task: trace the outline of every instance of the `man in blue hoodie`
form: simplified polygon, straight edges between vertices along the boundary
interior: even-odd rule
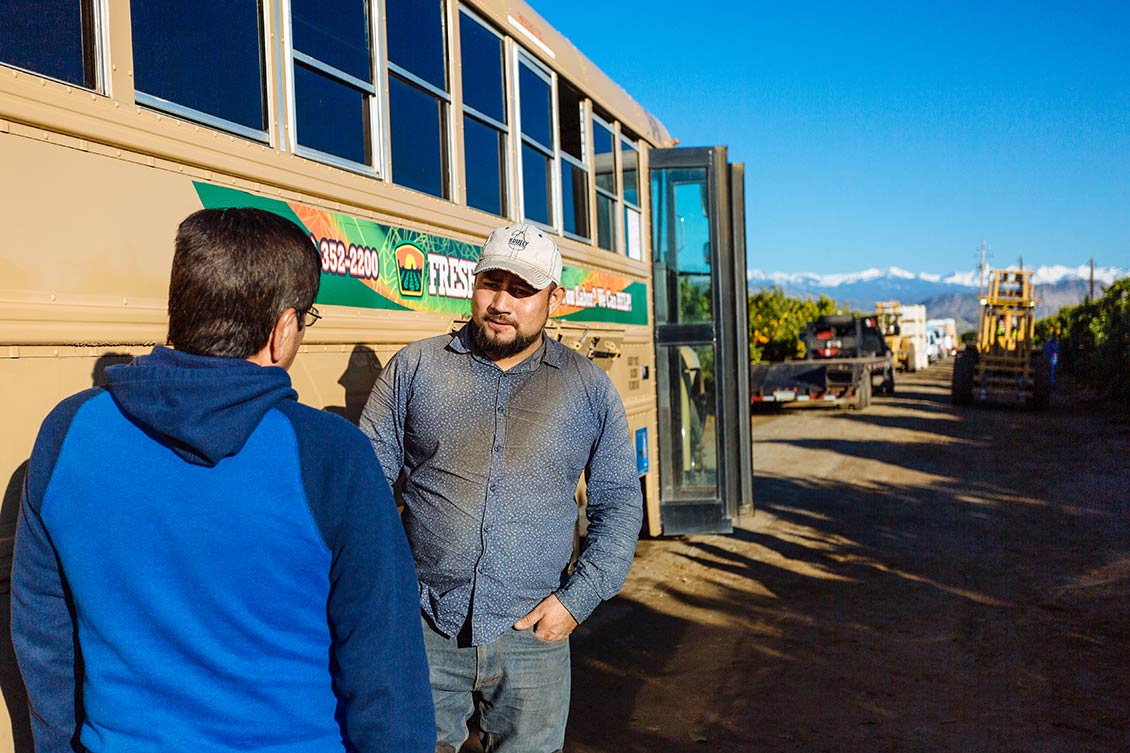
[[[277,753],[360,751],[432,752],[435,745],[434,715],[419,619],[415,570],[391,493],[362,434],[339,417],[300,405],[287,375],[307,327],[314,323],[321,260],[309,238],[295,223],[259,209],[197,211],[182,223],[177,233],[169,297],[169,347],[106,370],[107,387],[88,390],[64,400],[45,420],[33,450],[23,493],[13,572],[13,639],[28,692],[37,751],[147,752],[254,751]]]

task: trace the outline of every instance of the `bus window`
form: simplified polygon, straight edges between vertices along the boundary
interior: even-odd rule
[[[499,216],[508,216],[506,143],[509,129],[505,93],[503,38],[466,10],[460,8],[460,43],[462,67],[464,163],[467,204]]]
[[[368,114],[375,91],[370,36],[370,21],[365,0],[291,0],[294,89],[295,139],[299,147],[355,163],[371,166],[373,153]]]
[[[631,140],[623,137],[621,148],[623,186],[625,202],[639,209],[638,171],[638,151]]]
[[[0,62],[79,86],[92,89],[97,87],[94,42],[94,19],[92,0],[13,0],[0,3]]]
[[[544,225],[551,225],[550,207],[551,185],[550,159],[542,151],[531,145],[522,143],[523,194],[524,218]]]
[[[625,252],[629,257],[638,260],[642,259],[642,214],[639,204],[638,168],[639,160],[638,150],[631,139],[623,137],[621,143],[622,178],[624,203],[623,218]]]
[[[596,197],[597,245],[601,248],[614,252],[617,248],[615,233],[615,214],[617,202],[617,186],[615,162],[615,139],[613,129],[611,125],[594,116],[593,121],[593,153],[595,165]]]
[[[639,209],[625,205],[623,218],[625,239],[625,252],[631,259],[642,260],[642,215]]]
[[[589,222],[589,180],[584,148],[586,121],[582,93],[570,83],[558,78],[558,114],[560,149],[560,167],[562,191],[562,229],[565,234],[587,241],[591,238]]]
[[[523,218],[547,226],[554,226],[552,200],[552,166],[554,154],[551,78],[549,73],[544,71],[525,55],[519,54],[519,113],[520,121]]]
[[[507,210],[505,182],[506,172],[505,150],[507,134],[467,114],[464,119],[464,141],[467,201],[467,205],[501,216],[506,216]]]
[[[261,11],[257,0],[200,0],[190,3],[170,3],[163,0],[134,0],[130,3],[136,95],[139,103],[259,140],[266,140],[266,116]]]
[[[447,154],[449,96],[445,47],[443,3],[436,0],[385,0],[389,79],[389,113],[392,179],[395,183],[443,198],[451,198]]]
[[[447,82],[444,27],[444,9],[442,0],[385,0],[388,59],[398,74],[412,76],[440,91],[447,92]]]
[[[446,142],[445,103],[427,92],[401,79],[389,76],[389,91],[393,179],[397,184],[443,198],[449,198],[446,151],[440,147]]]

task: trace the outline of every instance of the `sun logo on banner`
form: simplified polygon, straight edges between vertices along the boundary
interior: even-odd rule
[[[395,249],[398,272],[399,291],[401,296],[418,298],[423,296],[423,288],[426,257],[423,251],[412,243],[404,242]]]

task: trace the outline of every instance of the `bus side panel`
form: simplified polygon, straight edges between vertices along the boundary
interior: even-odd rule
[[[102,304],[116,298],[116,306],[123,306],[122,298],[165,299],[176,224],[200,205],[191,181],[182,175],[148,166],[140,157],[134,161],[12,134],[0,134],[0,162],[19,179],[3,181],[0,198],[6,220],[6,241],[0,253],[0,301],[8,302],[11,292],[83,297],[71,303]]]
[[[624,401],[630,428],[636,443],[637,467],[640,471],[644,506],[643,535],[658,536],[662,533],[659,514],[658,456],[657,429],[658,417],[654,376],[654,345],[649,328],[627,333],[622,356],[615,360],[615,365],[608,372]]]
[[[0,249],[0,379],[4,386],[0,406],[8,427],[0,443],[0,478],[7,480],[30,453],[32,442],[44,415],[63,397],[98,383],[106,364],[147,350],[165,339],[165,303],[176,223],[201,205],[188,178],[133,162],[9,133],[0,135],[0,164],[10,167],[19,180],[3,181],[0,191],[7,236]]]

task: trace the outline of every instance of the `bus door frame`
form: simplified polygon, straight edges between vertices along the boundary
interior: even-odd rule
[[[744,165],[728,163],[726,146],[660,149],[649,151],[652,197],[655,328],[659,456],[660,525],[664,535],[691,533],[731,533],[736,517],[753,512],[752,457],[750,426],[748,312],[745,248]],[[675,212],[677,182],[657,179],[657,170],[685,171],[686,177],[705,170],[703,208],[709,228],[709,271],[711,291],[711,315],[709,321],[681,322],[680,285],[687,266],[679,267],[679,254],[696,254],[698,249],[681,248],[686,217]],[[691,401],[686,391],[692,383],[699,393],[702,416],[693,407],[701,443],[706,419],[712,417],[716,476],[714,485],[686,483],[697,472],[687,456],[689,425],[685,414]],[[707,354],[713,357],[712,384],[703,391],[704,371],[698,362]]]

